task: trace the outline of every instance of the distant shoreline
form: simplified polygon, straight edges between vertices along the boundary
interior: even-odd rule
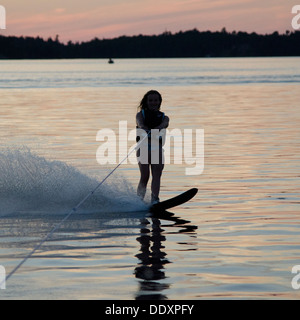
[[[159,35],[145,36],[146,35],[128,36],[123,36],[111,39],[101,39],[95,38],[86,42],[78,42],[74,43],[70,41],[66,44],[60,42],[58,34],[55,39],[49,38],[45,40],[39,37],[30,37],[0,36],[0,59],[94,59],[101,58],[105,59],[140,58],[209,58],[242,57],[275,57],[300,56],[300,31],[291,32],[287,30],[285,34],[280,34],[276,31],[271,34],[262,35],[254,33],[238,32],[234,31],[230,33],[224,28],[218,32],[205,31],[201,32],[196,29],[188,31],[175,33],[165,32]]]
[[[150,59],[148,60],[155,59],[207,59],[224,59],[229,58],[227,59],[238,58],[244,59],[253,58],[295,58],[300,57],[300,55],[292,55],[288,56],[242,56],[238,57],[238,56],[233,57],[229,56],[219,57],[163,57],[153,58],[149,57],[145,58],[129,58],[113,58],[116,60],[133,60],[146,59],[144,60]],[[109,60],[106,58],[12,58],[0,57],[0,61],[6,61],[4,60],[10,61],[19,60],[17,61],[26,60],[39,60],[43,61],[52,60],[103,60],[107,62]]]

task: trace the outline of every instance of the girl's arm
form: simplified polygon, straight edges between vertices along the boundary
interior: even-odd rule
[[[142,113],[143,112],[138,112],[136,115],[136,121],[137,127],[145,130],[149,130],[149,128],[145,125],[144,120]]]
[[[159,126],[155,127],[155,129],[160,129],[158,130],[165,129],[169,126],[169,117],[167,116],[165,116],[163,121],[162,122]]]
[[[150,128],[147,128],[149,127],[145,125],[144,120],[142,113],[143,112],[138,112],[136,116],[136,122],[138,127],[147,131],[148,130],[150,130]],[[154,128],[155,129],[159,129],[159,130],[167,128],[169,125],[169,117],[167,116],[165,116],[164,119],[160,125]]]

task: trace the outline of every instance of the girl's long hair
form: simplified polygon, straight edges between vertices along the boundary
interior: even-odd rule
[[[157,94],[159,97],[160,101],[160,105],[161,105],[162,101],[162,97],[160,93],[158,91],[154,90],[151,90],[149,91],[145,94],[138,107],[138,110],[147,110],[148,108],[147,99],[148,101],[148,96],[152,94]],[[160,106],[159,108],[160,111]]]

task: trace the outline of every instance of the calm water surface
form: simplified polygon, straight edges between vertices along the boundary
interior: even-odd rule
[[[118,138],[119,120],[128,121],[128,130],[134,129],[136,108],[144,93],[153,87],[163,94],[163,110],[171,118],[170,129],[205,129],[205,166],[202,175],[187,176],[184,170],[192,165],[170,163],[164,170],[161,189],[161,199],[166,199],[192,187],[199,187],[199,193],[192,201],[171,211],[176,215],[171,219],[155,219],[147,216],[144,205],[136,198],[135,191],[139,177],[138,167],[129,163],[122,166],[76,214],[72,215],[36,253],[7,281],[6,290],[0,290],[0,299],[186,299],[300,299],[300,291],[292,288],[292,267],[300,264],[300,218],[299,214],[300,142],[300,58],[255,58],[251,59],[178,59],[120,60],[109,66],[105,60],[35,61],[0,61],[1,126],[0,189],[0,262],[9,273],[73,207],[89,193],[115,165],[100,166],[96,160],[96,152],[101,143],[95,139],[98,130],[105,128],[114,129]]]

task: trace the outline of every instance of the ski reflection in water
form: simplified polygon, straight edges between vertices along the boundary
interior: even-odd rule
[[[175,221],[174,225],[168,225],[165,227],[180,227],[180,230],[175,233],[189,233],[194,236],[194,232],[197,228],[196,226],[188,225],[189,221],[174,217],[172,213],[166,212],[166,217],[154,217],[141,219],[141,226],[140,235],[137,239],[141,246],[140,252],[135,256],[141,261],[135,269],[135,274],[136,278],[140,279],[138,292],[136,296],[136,300],[165,300],[169,298],[166,295],[162,294],[163,291],[170,288],[171,284],[161,280],[166,279],[165,269],[164,265],[171,263],[173,263],[166,258],[167,254],[164,250],[163,242],[166,241],[166,236],[162,233],[166,230],[162,229],[161,220]]]

